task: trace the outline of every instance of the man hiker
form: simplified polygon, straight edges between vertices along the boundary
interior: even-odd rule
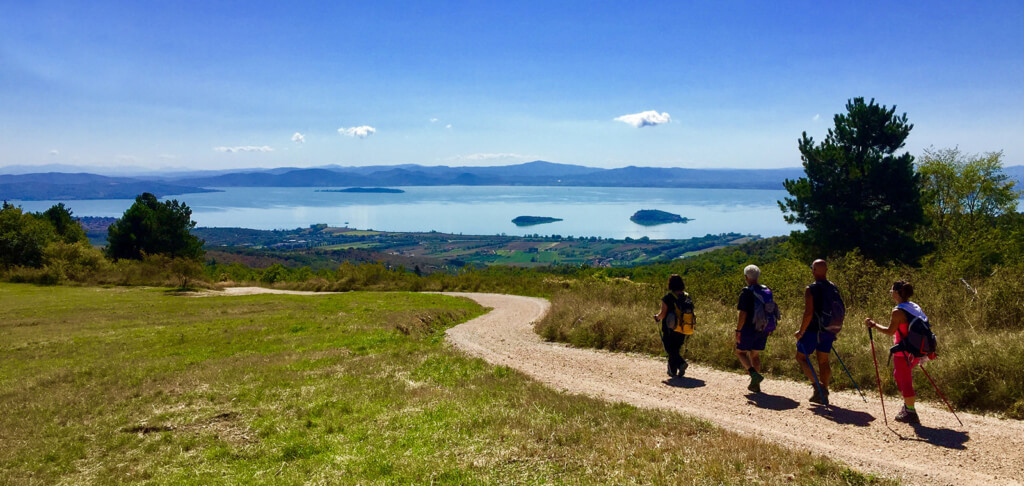
[[[673,377],[680,377],[684,375],[688,365],[684,358],[680,354],[680,350],[688,336],[686,332],[692,332],[692,301],[685,291],[685,283],[679,275],[673,273],[668,280],[668,292],[661,300],[661,312],[654,316],[655,321],[662,322],[661,336],[664,348],[668,356],[668,376]],[[684,313],[689,312],[691,323],[685,323]],[[688,329],[684,329],[684,324],[689,324]]]
[[[739,312],[735,332],[736,354],[741,364],[748,372],[751,378],[748,388],[751,392],[760,393],[760,384],[764,377],[760,374],[761,364],[759,353],[764,350],[769,332],[757,329],[754,320],[759,300],[754,290],[761,291],[768,288],[759,284],[760,270],[756,265],[748,265],[744,270],[744,275],[747,285],[740,293],[737,308]]]
[[[827,322],[822,322],[830,312],[825,309],[829,303],[825,301],[839,294],[833,283],[827,280],[827,263],[821,259],[816,259],[811,266],[815,282],[805,288],[805,307],[801,325],[794,335],[797,340],[795,357],[805,375],[812,383],[813,393],[809,401],[813,403],[828,405],[828,387],[831,377],[830,354],[836,335],[826,330]],[[816,376],[808,357],[813,354],[820,370]]]

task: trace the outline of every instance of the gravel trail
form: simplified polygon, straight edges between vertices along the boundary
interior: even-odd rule
[[[494,364],[508,366],[557,389],[641,407],[669,409],[705,419],[724,428],[802,450],[813,451],[845,463],[858,470],[896,478],[910,484],[1021,484],[1024,479],[1024,422],[958,412],[965,425],[960,426],[942,403],[920,403],[917,407],[925,425],[916,427],[893,422],[900,399],[888,396],[886,405],[891,430],[883,424],[875,383],[866,383],[867,404],[856,393],[832,392],[833,415],[807,402],[811,389],[809,384],[773,379],[764,380],[761,394],[749,394],[746,376],[691,364],[684,379],[667,379],[664,360],[645,356],[575,348],[540,340],[532,325],[546,313],[550,304],[545,299],[493,294],[445,293],[468,298],[493,309],[490,313],[447,330],[448,340],[460,350]],[[845,378],[838,367],[833,374],[838,381]]]

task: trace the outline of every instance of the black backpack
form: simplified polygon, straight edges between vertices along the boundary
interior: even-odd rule
[[[936,352],[937,344],[937,339],[935,335],[931,330],[929,321],[921,318],[903,309],[899,309],[904,312],[908,321],[907,327],[908,331],[906,334],[902,333],[897,329],[901,336],[900,343],[895,345],[890,348],[890,354],[898,352],[904,352],[918,358],[932,355]]]
[[[835,284],[827,280],[818,284],[821,308],[817,309],[816,315],[820,328],[833,334],[838,334],[842,328],[846,312],[845,305]]]

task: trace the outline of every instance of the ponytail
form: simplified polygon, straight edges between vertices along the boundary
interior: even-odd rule
[[[912,285],[908,281],[900,280],[893,283],[892,290],[897,292],[901,299],[907,301],[912,297],[914,293],[914,289]]]

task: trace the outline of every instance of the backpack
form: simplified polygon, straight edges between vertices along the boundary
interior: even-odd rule
[[[695,324],[694,305],[688,293],[675,296],[673,309],[667,313],[663,322],[664,329],[668,331],[672,331],[688,335],[693,333],[693,328]],[[681,320],[677,316],[682,316]]]
[[[757,332],[772,333],[776,328],[777,324],[781,317],[780,311],[777,305],[774,301],[772,291],[768,287],[761,285],[753,285],[749,287],[754,297],[754,303],[753,324]]]
[[[929,321],[913,314],[901,308],[907,318],[908,322],[906,335],[897,330],[901,337],[900,343],[890,347],[890,355],[899,352],[904,352],[918,358],[929,356],[934,356],[937,346],[937,338],[931,330]]]
[[[826,281],[817,287],[820,289],[820,298],[821,308],[817,310],[816,315],[818,324],[822,330],[827,331],[833,334],[838,334],[842,328],[846,312],[845,305],[835,284],[829,281]]]

